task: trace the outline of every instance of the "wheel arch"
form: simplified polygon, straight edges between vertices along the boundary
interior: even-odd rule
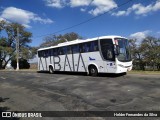
[[[48,67],[48,68],[52,67],[54,70],[54,68],[53,64],[49,64]]]
[[[97,67],[96,68],[99,74],[99,71],[98,66],[94,63],[90,63],[88,66],[87,73],[89,73],[89,70],[91,66]]]

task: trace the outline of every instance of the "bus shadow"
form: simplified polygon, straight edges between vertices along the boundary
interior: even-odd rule
[[[52,74],[56,74],[67,75],[77,75],[86,76],[88,74],[85,72],[72,72],[64,71],[66,72],[60,71],[56,71]],[[50,74],[49,71],[37,71],[37,73],[39,73]]]
[[[121,73],[117,74],[113,73],[100,73],[96,76],[91,76],[94,77],[112,77],[112,78],[116,77],[120,77],[126,75],[126,73]],[[72,75],[85,76],[90,76],[85,72],[56,72],[53,74],[59,74],[68,75]]]
[[[117,74],[113,73],[99,73],[99,75],[97,76],[102,77],[111,77],[112,78],[124,76],[127,74],[125,73],[121,73]]]
[[[55,73],[54,71],[54,74],[58,74],[69,75],[76,75],[83,76],[87,76],[87,73],[85,72],[63,72],[59,71],[61,72],[56,71]]]
[[[19,118],[15,117],[4,117],[0,116],[0,119],[5,120],[21,120]],[[10,109],[10,108],[5,106],[3,107],[0,106],[0,113],[4,112],[8,112]],[[4,98],[0,97],[0,104],[1,104],[10,98]]]
[[[113,73],[100,73],[96,76],[92,76],[95,77],[112,77],[112,78],[116,77],[120,77],[126,75],[126,73],[121,73],[117,74]],[[85,76],[90,76],[86,74],[88,73],[84,72],[67,72],[57,71],[55,72],[54,73],[54,74],[67,75],[72,75]],[[38,73],[46,73],[51,74],[47,71],[44,71],[42,72],[42,71]]]

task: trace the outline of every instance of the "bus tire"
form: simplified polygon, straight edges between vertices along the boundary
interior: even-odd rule
[[[96,67],[92,65],[89,67],[89,75],[92,76],[97,76],[98,75],[98,71]]]
[[[49,66],[49,73],[52,74],[54,73],[53,67],[51,66]]]

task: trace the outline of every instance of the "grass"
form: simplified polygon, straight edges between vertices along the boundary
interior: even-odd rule
[[[160,71],[148,71],[136,70],[131,70],[133,71],[129,71],[128,73],[133,74],[159,74],[160,76]]]

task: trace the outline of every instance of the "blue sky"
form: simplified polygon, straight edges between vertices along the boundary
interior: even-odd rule
[[[116,7],[124,3],[129,0],[0,0],[0,20],[5,20],[11,22],[17,22],[24,25],[28,31],[33,33],[32,41],[31,46],[37,46],[41,44],[44,38],[47,34],[51,34],[58,31],[77,24],[107,12],[106,14],[86,23],[68,30],[57,33],[58,34],[64,34],[70,32],[76,32],[80,35],[85,38],[89,38],[106,35],[118,35],[128,37],[137,38],[140,40],[148,35],[152,35],[160,38],[160,0],[133,0],[127,4],[119,8]]]

